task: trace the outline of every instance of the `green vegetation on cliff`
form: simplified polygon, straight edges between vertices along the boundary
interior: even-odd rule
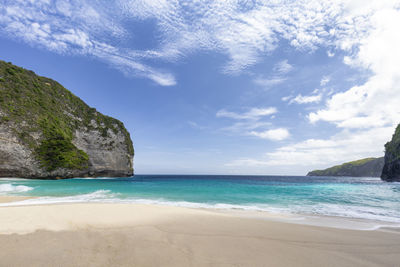
[[[97,129],[104,137],[108,136],[110,130],[115,133],[122,131],[125,136],[127,150],[130,155],[134,154],[133,146],[128,132],[120,121],[102,114],[90,107],[57,82],[45,77],[38,76],[33,72],[0,60],[0,124],[7,124],[19,139],[32,150],[43,167],[49,171],[59,168],[76,169],[85,169],[88,165],[88,155],[83,151],[77,148],[72,142],[76,128],[84,128],[88,130]]]
[[[37,156],[43,165],[49,172],[58,168],[77,169],[84,169],[88,167],[88,163],[89,157],[85,152],[75,147],[72,143],[72,134],[67,128],[63,131],[59,126],[58,120],[54,120],[53,122],[50,122],[46,119],[42,119],[39,124],[42,129],[44,137],[40,144],[36,149]]]
[[[382,171],[383,166],[384,162],[383,158],[367,158],[358,160],[338,165],[322,170],[315,170],[308,173],[307,176],[341,176],[364,177],[379,177]]]

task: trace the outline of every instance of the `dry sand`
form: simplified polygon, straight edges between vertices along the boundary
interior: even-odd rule
[[[0,203],[6,203],[11,202],[20,201],[28,199],[31,199],[32,197],[16,196],[1,196],[0,194]]]
[[[234,214],[203,210],[164,206],[129,204],[62,204],[54,205],[11,207],[0,207],[0,266],[400,266],[400,231],[386,229],[370,231],[348,230],[294,224],[272,220],[239,216]]]

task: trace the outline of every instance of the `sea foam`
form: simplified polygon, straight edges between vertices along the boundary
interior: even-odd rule
[[[0,194],[18,193],[27,192],[32,190],[35,188],[31,187],[22,185],[4,184],[0,184]]]
[[[40,197],[13,202],[1,203],[0,206],[19,206],[40,205],[51,204],[74,203],[98,202],[114,202],[116,194],[112,194],[109,190],[99,190],[94,192],[86,194],[66,196],[54,197],[48,196]]]

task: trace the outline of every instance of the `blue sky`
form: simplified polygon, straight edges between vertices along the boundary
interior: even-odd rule
[[[136,152],[134,164],[136,173],[217,174],[304,174],[313,169],[370,156],[383,156],[383,144],[390,139],[395,127],[400,121],[400,71],[398,67],[400,40],[398,29],[400,22],[399,1],[236,1],[137,1],[119,0],[112,3],[108,1],[0,0],[0,58],[55,79],[100,112],[121,119],[131,134]]]

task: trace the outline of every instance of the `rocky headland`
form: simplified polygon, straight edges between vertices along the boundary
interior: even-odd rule
[[[400,181],[400,124],[399,124],[396,129],[391,141],[385,144],[385,162],[381,176],[382,180],[391,182],[396,181]]]
[[[134,150],[130,135],[122,123],[118,120],[104,115],[89,106],[57,82],[48,78],[39,76],[33,72],[0,60],[0,177],[46,178],[96,177],[101,176],[124,177],[133,175],[133,162]]]
[[[322,170],[315,170],[308,173],[307,176],[341,176],[364,177],[381,177],[382,181],[393,182],[400,182],[400,123],[396,129],[392,137],[392,140],[385,144],[385,156],[381,158],[368,158],[346,163]]]

